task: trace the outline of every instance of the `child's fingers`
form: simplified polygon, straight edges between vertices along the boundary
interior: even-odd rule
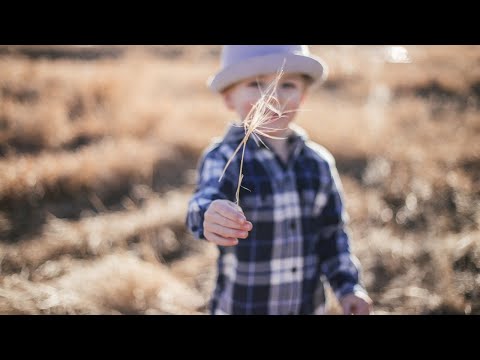
[[[204,234],[207,239],[212,242],[218,245],[223,246],[233,246],[238,244],[238,240],[237,239],[229,238],[224,238],[208,231],[206,230]]]
[[[230,206],[223,206],[215,208],[215,210],[218,214],[236,222],[240,224],[243,224],[246,220],[246,219],[243,213],[236,209]]]
[[[242,208],[238,205],[230,201],[225,202],[231,207],[236,210],[241,212],[243,215],[243,211]]]
[[[229,219],[226,217],[222,216],[222,214],[218,213],[213,213],[207,217],[206,213],[205,217],[209,222],[233,229],[250,231],[253,227],[252,223],[248,221],[242,224],[239,223]]]
[[[352,305],[348,302],[342,304],[342,308],[344,315],[351,315],[352,313]]]
[[[206,230],[213,233],[221,236],[227,238],[244,238],[248,237],[248,232],[246,231],[233,229],[216,224],[211,223],[207,223],[206,226]]]

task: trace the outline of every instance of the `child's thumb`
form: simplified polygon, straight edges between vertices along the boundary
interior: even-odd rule
[[[236,210],[241,212],[242,214],[244,213],[242,208],[238,205],[232,202],[228,202],[228,204]]]

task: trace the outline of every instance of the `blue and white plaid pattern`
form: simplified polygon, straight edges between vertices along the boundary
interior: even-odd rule
[[[252,138],[248,141],[245,153],[242,186],[240,193],[240,205],[246,217],[254,225],[247,239],[239,239],[238,245],[231,247],[219,247],[218,274],[216,287],[211,304],[211,313],[236,314],[311,314],[320,307],[325,305],[323,278],[327,280],[338,298],[357,290],[366,292],[359,282],[360,267],[358,261],[350,251],[349,239],[345,226],[347,220],[342,201],[342,188],[332,155],[324,148],[308,140],[306,134],[299,127],[287,141],[292,148],[292,154],[287,164],[282,163],[274,152],[263,146],[258,146]],[[217,199],[226,199],[234,202],[240,165],[240,152],[229,166],[221,182],[218,180],[228,160],[244,136],[243,127],[232,126],[222,140],[215,143],[205,151],[200,162],[196,191],[189,203],[187,225],[197,239],[204,239],[203,230],[204,214],[211,202]]]

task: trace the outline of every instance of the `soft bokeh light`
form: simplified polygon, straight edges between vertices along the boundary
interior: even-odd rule
[[[408,52],[406,48],[401,46],[388,46],[385,50],[385,55],[386,61],[390,62],[391,63],[411,63],[412,61]]]

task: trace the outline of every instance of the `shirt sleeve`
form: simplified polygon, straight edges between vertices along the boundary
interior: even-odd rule
[[[350,251],[350,243],[348,231],[346,225],[348,218],[343,202],[343,188],[334,161],[329,162],[329,169],[331,176],[331,184],[327,196],[326,204],[320,216],[321,229],[319,245],[319,254],[321,270],[328,280],[337,298],[340,299],[346,295],[356,291],[367,292],[360,281],[361,266],[358,260]]]
[[[221,181],[219,179],[228,160],[226,156],[221,153],[221,147],[216,147],[211,150],[206,152],[202,157],[199,163],[197,174],[197,181],[195,191],[189,202],[186,223],[187,227],[192,233],[196,239],[205,239],[203,225],[205,212],[213,201],[219,199],[223,199],[231,201],[235,201],[235,196],[236,188],[232,180],[234,177],[231,167],[235,165],[235,161],[231,163]]]

